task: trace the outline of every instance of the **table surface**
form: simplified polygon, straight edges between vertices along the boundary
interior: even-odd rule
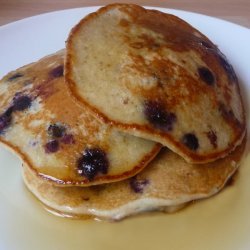
[[[171,8],[195,12],[204,14],[216,17],[236,23],[246,27],[250,28],[250,0],[179,0],[142,0],[128,1],[130,0],[122,1],[117,0],[114,2],[121,2],[134,3],[146,6],[153,6]],[[0,26],[5,24],[31,16],[48,12],[65,9],[90,6],[106,5],[115,1],[103,0],[70,0],[72,1],[64,0],[42,0],[38,1],[32,0],[0,0]]]

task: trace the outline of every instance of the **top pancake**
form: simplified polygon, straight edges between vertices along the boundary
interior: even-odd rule
[[[219,49],[205,36],[188,24],[175,16],[129,4],[115,4],[101,8],[98,12],[90,14],[72,29],[67,42],[67,48],[65,76],[71,92],[81,103],[88,105],[95,115],[107,123],[131,134],[159,142],[166,146],[184,158],[187,162],[198,163],[206,163],[225,156],[241,142],[245,132],[245,118],[237,78],[233,69]]]
[[[86,186],[117,181],[134,175],[147,165],[160,149],[159,144],[119,132],[102,123],[93,117],[87,110],[75,103],[68,94],[63,74],[64,50],[8,74],[0,82],[0,142],[9,146],[22,157],[26,164],[37,174],[52,181],[56,184]]]

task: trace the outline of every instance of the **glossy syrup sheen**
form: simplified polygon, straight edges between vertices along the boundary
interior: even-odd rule
[[[128,249],[128,241],[131,249],[174,249],[218,249],[223,250],[246,249],[250,247],[248,237],[250,229],[249,213],[250,209],[250,183],[248,177],[250,173],[250,153],[243,160],[238,174],[234,183],[223,190],[220,194],[206,200],[192,204],[177,213],[171,214],[165,214],[160,212],[148,213],[138,216],[131,217],[119,222],[110,222],[90,220],[75,220],[59,217],[48,213],[27,190],[22,182],[21,171],[21,162],[1,146],[0,155],[1,162],[0,167],[1,174],[0,179],[0,195],[1,199],[0,208],[0,219],[1,223],[0,230],[0,249],[8,250],[23,249],[83,249],[123,249]],[[245,152],[249,152],[249,144]]]

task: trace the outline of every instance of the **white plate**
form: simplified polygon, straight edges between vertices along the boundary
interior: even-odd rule
[[[152,250],[163,249],[205,249],[221,250],[250,249],[250,241],[249,237],[250,227],[250,154],[242,166],[236,182],[233,186],[227,188],[217,196],[193,205],[175,214],[166,214],[156,213],[130,218],[118,223],[110,223],[104,222],[71,220],[54,216],[46,212],[38,202],[27,192],[22,183],[20,167],[21,163],[17,158],[0,146],[0,250],[33,250],[45,249],[62,250],[89,249],[94,250],[117,249],[121,250],[134,249]],[[64,43],[71,28],[80,19],[88,13],[96,10],[98,8],[92,7],[55,12],[33,17],[0,27],[0,77],[10,71],[64,47]],[[174,10],[157,8],[162,11],[174,14],[184,19],[204,33],[219,46],[233,65],[240,79],[245,100],[250,100],[250,30],[237,25],[213,18],[197,14]],[[250,104],[246,103],[247,109],[250,110]]]

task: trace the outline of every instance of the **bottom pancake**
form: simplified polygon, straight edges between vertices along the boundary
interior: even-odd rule
[[[112,220],[118,220],[128,216],[147,211],[158,210],[163,210],[169,212],[175,211],[182,207],[187,203],[193,200],[207,198],[219,192],[224,186],[237,169],[244,152],[245,145],[245,141],[232,153],[225,158],[212,163],[199,165],[187,163],[178,155],[164,148],[152,163],[135,177],[115,183],[88,187],[58,187],[38,176],[25,165],[23,167],[23,173],[24,181],[29,190],[47,207],[51,210],[68,217],[79,217],[90,216],[96,218]]]

